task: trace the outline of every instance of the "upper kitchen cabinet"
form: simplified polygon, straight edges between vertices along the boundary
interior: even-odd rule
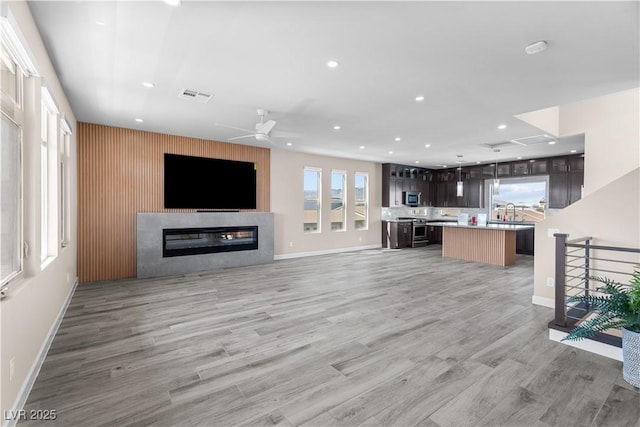
[[[511,163],[501,163],[503,164],[498,164],[497,169],[497,175],[499,178],[502,177],[506,177],[511,176]]]
[[[569,161],[567,157],[558,157],[550,159],[550,173],[560,173],[567,172],[569,168]]]
[[[464,202],[466,207],[473,208],[484,208],[483,197],[484,181],[480,179],[470,179],[465,182],[463,191],[464,193]]]
[[[512,175],[515,176],[527,176],[531,174],[530,163],[531,162],[524,160],[526,161],[521,161],[513,162],[512,165]]]
[[[403,206],[402,193],[408,191],[416,191],[421,193],[421,205],[426,206],[433,205],[435,201],[435,185],[432,171],[427,169],[394,164],[382,164],[382,207],[394,207]]]
[[[537,159],[529,161],[531,174],[533,175],[548,174],[549,170],[549,163],[548,159]]]
[[[584,157],[583,155],[579,155],[577,156],[573,156],[569,158],[569,172],[584,172]]]
[[[551,172],[549,175],[549,199],[548,204],[549,208],[560,209],[565,207],[581,199],[584,176],[584,159],[583,155],[575,155],[577,156],[559,157],[550,159],[549,161]]]
[[[496,173],[495,171],[496,165],[497,164],[490,164],[482,166],[482,178],[486,179],[490,179],[495,177]]]

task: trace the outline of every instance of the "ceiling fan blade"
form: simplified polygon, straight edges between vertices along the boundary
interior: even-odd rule
[[[246,138],[255,137],[255,134],[249,134],[251,135],[246,135],[230,138],[228,139],[229,141],[234,140]]]
[[[268,120],[267,122],[261,123],[256,124],[256,133],[266,134],[268,135],[269,133],[277,123],[275,120]]]
[[[241,131],[251,133],[253,134],[254,131],[248,129],[240,128],[232,126],[224,125],[225,124],[214,123],[215,126],[218,126]]]

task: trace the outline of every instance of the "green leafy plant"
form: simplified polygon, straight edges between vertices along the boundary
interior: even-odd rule
[[[606,295],[577,295],[569,298],[567,303],[581,302],[589,306],[596,316],[581,323],[568,334],[563,340],[578,340],[591,337],[606,330],[616,328],[623,328],[640,334],[640,264],[635,269],[628,287],[608,278],[594,277],[590,279],[603,283],[597,290]]]

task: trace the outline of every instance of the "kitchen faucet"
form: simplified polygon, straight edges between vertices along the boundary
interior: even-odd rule
[[[512,210],[513,211],[513,215],[511,219],[511,221],[516,221],[516,209],[515,204],[511,203],[508,203],[505,207],[505,217],[509,220],[508,214],[510,206]]]

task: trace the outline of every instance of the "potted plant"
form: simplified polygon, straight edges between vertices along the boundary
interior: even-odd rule
[[[608,278],[596,277],[590,278],[605,284],[597,289],[602,295],[577,295],[569,298],[567,302],[583,302],[597,315],[581,323],[568,334],[563,340],[578,340],[591,337],[600,332],[610,329],[622,328],[623,372],[623,378],[635,387],[640,387],[640,264],[635,269],[628,287]]]

